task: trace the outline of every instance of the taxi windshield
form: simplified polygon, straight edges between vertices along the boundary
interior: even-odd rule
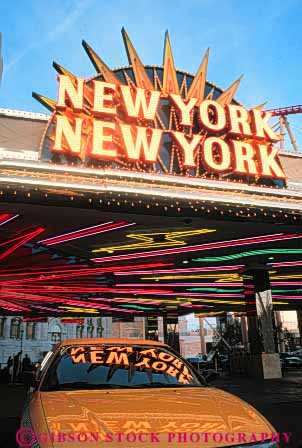
[[[187,363],[175,354],[162,347],[126,345],[122,346],[99,345],[97,346],[77,346],[65,347],[53,362],[41,384],[40,391],[47,391],[81,389],[149,388],[156,387],[186,387],[203,386]]]

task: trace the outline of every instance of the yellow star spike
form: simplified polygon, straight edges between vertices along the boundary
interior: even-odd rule
[[[267,102],[265,102],[255,107],[253,107],[250,109],[263,110],[264,106],[266,106]]]
[[[125,29],[126,28],[122,28],[122,34],[129,62],[132,66],[133,71],[136,82],[136,86],[142,88],[149,90],[155,90],[154,86],[149,77],[130,39]]]
[[[49,98],[39,94],[35,92],[33,92],[32,95],[32,97],[39,101],[39,102],[49,110],[52,112],[55,110],[56,106],[56,101],[52,100]]]
[[[209,54],[210,49],[208,48],[204,57],[200,65],[192,83],[191,87],[190,87],[186,97],[186,101],[193,97],[198,99],[197,105],[199,105],[204,98],[206,81],[207,70]]]
[[[130,244],[99,248],[92,251],[93,253],[100,252],[109,252],[129,250],[140,249],[150,249],[162,247],[174,246],[182,246],[187,244],[187,242],[178,238],[183,238],[217,231],[214,229],[200,229],[196,230],[186,231],[166,232],[143,234],[129,234],[125,236],[140,241],[136,243]],[[162,238],[161,242],[158,240]]]
[[[87,42],[83,40],[82,44],[86,52],[97,72],[103,75],[105,81],[110,83],[117,84],[121,84],[121,81],[117,76],[105,63],[90,46],[89,46]]]
[[[218,97],[216,101],[222,106],[224,106],[228,104],[230,104],[239,85],[243,77],[243,75],[241,75],[235,82]]]
[[[163,78],[163,93],[167,94],[169,93],[180,94],[180,91],[175,67],[174,62],[172,50],[169,37],[168,30],[165,35],[164,58],[163,65],[164,69]]]

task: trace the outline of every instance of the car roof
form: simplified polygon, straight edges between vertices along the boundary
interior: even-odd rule
[[[153,346],[168,347],[168,345],[162,342],[158,341],[138,339],[131,339],[109,338],[82,338],[80,339],[71,339],[65,340],[60,342],[57,346],[59,348],[66,346],[75,345],[93,345],[110,344],[114,344],[118,345],[122,344],[129,345],[148,345]]]

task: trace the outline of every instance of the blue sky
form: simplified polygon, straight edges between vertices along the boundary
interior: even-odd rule
[[[162,60],[164,31],[169,30],[177,68],[195,73],[207,47],[211,46],[208,80],[226,89],[241,73],[245,75],[236,97],[248,108],[268,100],[268,107],[278,107],[302,103],[300,74],[302,63],[302,0],[274,0],[246,2],[239,0],[134,0],[51,0],[16,0],[12,2],[3,0],[0,5],[1,29],[3,36],[4,74],[0,91],[1,102],[0,107],[37,111],[45,111],[31,96],[33,90],[56,99],[57,88],[55,72],[52,66],[53,59],[79,76],[90,76],[94,74],[94,70],[81,46],[84,37],[112,68],[123,65],[127,62],[120,31],[124,25],[145,64],[160,64]]]

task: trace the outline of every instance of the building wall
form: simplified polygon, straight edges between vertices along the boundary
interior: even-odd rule
[[[26,330],[27,323],[20,323],[23,330],[22,347],[23,356],[27,353],[32,362],[37,362],[43,357],[43,353],[49,351],[59,340],[74,339],[79,337],[79,324],[62,324],[59,318],[47,318],[47,322],[36,322],[35,333],[34,339],[27,339]],[[0,336],[0,364],[2,369],[6,365],[8,357],[18,353],[21,349],[21,338],[16,339],[11,337],[11,327],[12,321],[16,316],[12,317],[8,316],[0,316],[0,320],[4,319],[3,324],[3,330]],[[111,330],[112,318],[108,317],[103,318],[99,321],[100,318],[92,317],[94,318],[85,318],[81,333],[83,338],[92,337],[99,337],[100,333],[100,321],[102,326],[102,337],[106,338],[111,337]]]

